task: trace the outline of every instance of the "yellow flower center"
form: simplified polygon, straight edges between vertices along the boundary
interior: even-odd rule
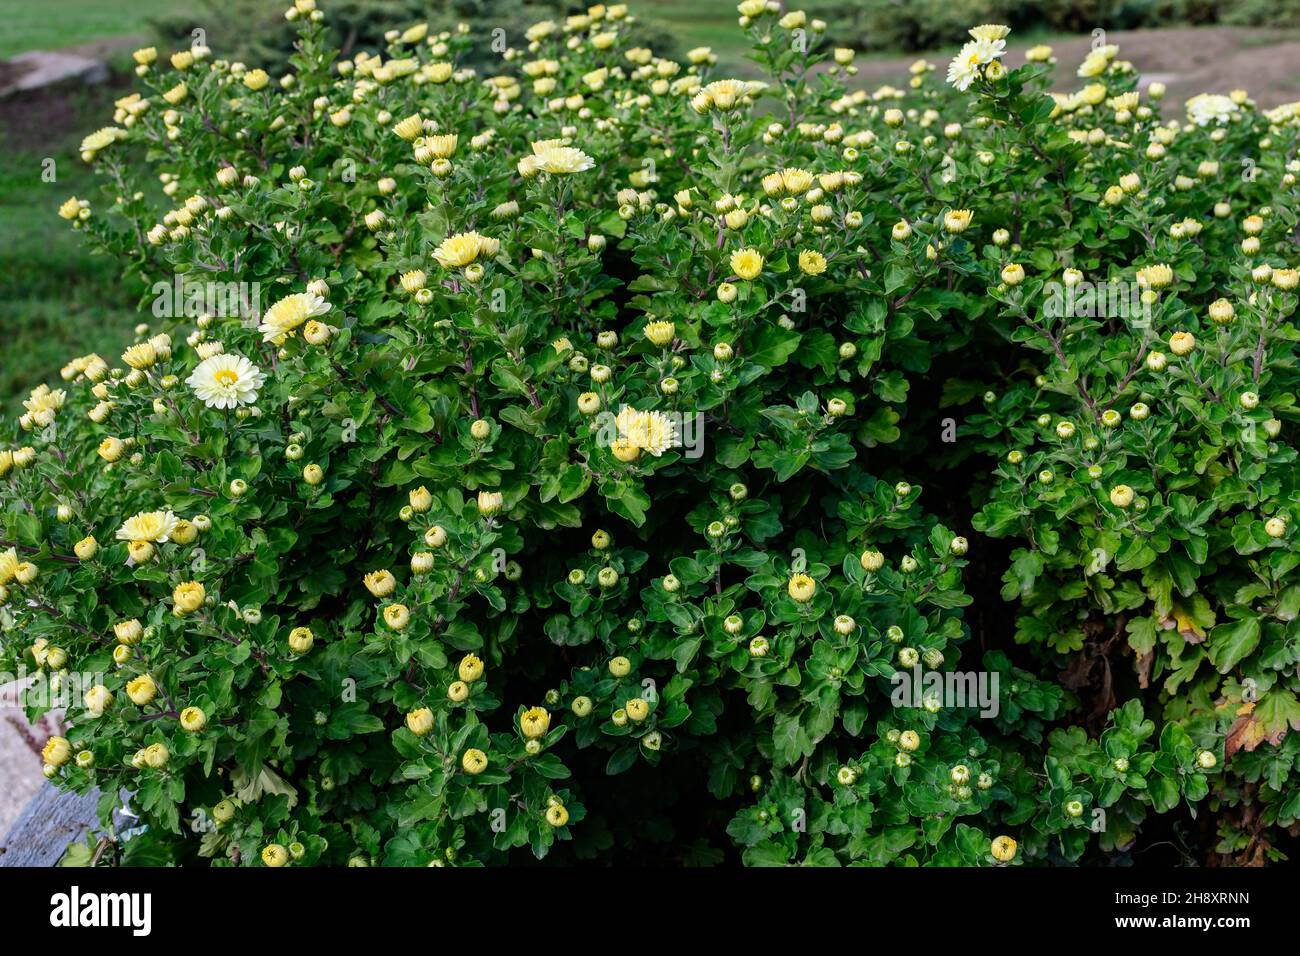
[[[238,376],[237,372],[231,369],[221,369],[214,373],[214,378],[217,383],[224,387],[229,387],[234,385],[238,380]]]

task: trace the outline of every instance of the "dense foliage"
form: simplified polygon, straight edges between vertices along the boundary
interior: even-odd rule
[[[689,863],[994,865],[1117,860],[1173,819],[1187,858],[1274,859],[1300,811],[1295,782],[1299,592],[1295,516],[1296,105],[1261,113],[1244,92],[1191,101],[1186,119],[1167,118],[1113,46],[1093,50],[1068,95],[1044,48],[1014,72],[1002,68],[1006,27],[978,26],[943,80],[921,62],[904,88],[856,89],[851,50],[833,48],[820,22],[749,0],[738,8],[766,82],[718,79],[706,49],[675,63],[630,44],[622,5],[540,25],[489,74],[460,65],[469,35],[405,28],[383,52],[336,60],[312,0],[289,10],[299,47],[284,78],[195,51],[136,53],[142,87],[82,149],[106,181],[105,199],[70,199],[59,212],[146,287],[139,341],[117,360],[82,355],[30,396],[0,455],[0,600],[6,661],[78,690],[67,734],[46,746],[47,774],[69,789],[130,790],[148,829],[100,854],[103,861],[413,865],[633,859]]]

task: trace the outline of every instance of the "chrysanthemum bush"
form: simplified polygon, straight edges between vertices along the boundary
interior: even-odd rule
[[[1102,45],[1077,70],[1054,72],[1050,51],[1037,47],[1023,69],[1003,66],[1006,28],[982,25],[948,68],[948,84],[923,61],[902,89],[856,87],[852,50],[834,48],[825,24],[754,0],[738,7],[764,81],[716,76],[715,57],[696,49],[678,64],[625,36],[632,17],[622,5],[538,25],[505,54],[494,76],[457,63],[470,38],[405,28],[386,50],[338,62],[322,44],[324,12],[302,0],[286,14],[300,30],[292,71],[279,78],[204,50],[136,53],[141,90],[119,101],[113,125],[86,138],[83,157],[106,176],[103,198],[69,199],[59,211],[142,284],[145,314],[164,289],[219,290],[226,309],[187,309],[188,290],[150,319],[123,356],[73,358],[59,383],[37,389],[0,452],[0,600],[6,661],[58,682],[92,676],[51,742],[45,772],[62,787],[103,792],[106,820],[120,792],[148,826],[100,859],[238,865],[494,865],[543,857],[549,861],[1013,865],[1109,861],[1175,821],[1189,857],[1266,860],[1299,813],[1294,428],[1296,107],[1261,113],[1243,92],[1189,102],[1187,119],[1161,118],[1158,87],[1139,96],[1135,70]]]

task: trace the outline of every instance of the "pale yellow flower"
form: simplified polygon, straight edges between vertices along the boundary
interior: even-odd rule
[[[667,346],[672,342],[675,335],[675,324],[668,321],[655,321],[647,324],[644,330],[645,337],[655,346]]]
[[[827,261],[821,253],[813,250],[802,250],[799,254],[798,259],[799,269],[805,274],[814,276],[822,274],[827,267]]]
[[[499,251],[499,241],[482,235],[476,232],[465,232],[451,235],[444,239],[432,255],[443,268],[462,268],[473,263],[481,256],[492,257]]]
[[[429,137],[425,140],[425,144],[429,149],[434,157],[445,159],[452,157],[457,152],[459,137],[455,134],[447,134]]]
[[[951,234],[959,234],[965,231],[970,225],[973,218],[973,212],[968,209],[948,210],[944,215],[944,229]]]
[[[264,313],[259,329],[267,343],[280,345],[302,325],[307,321],[330,311],[332,306],[322,296],[305,292],[290,295],[279,300]]]
[[[57,412],[63,408],[66,400],[66,392],[62,390],[51,390],[47,385],[41,384],[32,391],[27,399],[23,401],[23,405],[34,424],[39,427],[44,427],[53,422]]]
[[[644,451],[656,457],[661,456],[664,452],[681,444],[675,420],[658,411],[639,411],[625,404],[614,421],[621,437],[614,442],[624,441],[640,452]]]
[[[0,551],[0,586],[8,585],[14,580],[20,561],[15,548],[10,548],[5,551]]]
[[[565,175],[585,171],[595,167],[594,159],[581,150],[573,147],[557,145],[549,141],[545,143],[533,143],[533,151],[536,170],[556,175]]]
[[[117,539],[132,542],[140,542],[163,543],[167,542],[180,521],[175,514],[169,510],[163,511],[141,512],[126,520],[116,533]]]
[[[117,127],[104,127],[85,137],[81,144],[80,149],[82,153],[88,152],[97,153],[118,141],[127,138],[127,131]]]

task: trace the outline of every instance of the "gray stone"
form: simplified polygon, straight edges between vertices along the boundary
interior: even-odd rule
[[[108,69],[105,63],[98,60],[71,53],[39,51],[32,51],[20,54],[0,64],[0,97],[66,82],[79,82],[87,84],[103,83],[108,77]]]

